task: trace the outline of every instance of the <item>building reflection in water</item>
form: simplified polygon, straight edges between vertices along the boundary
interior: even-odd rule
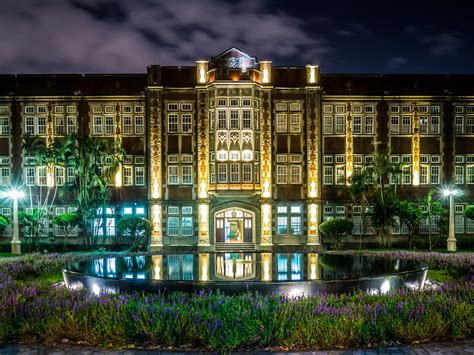
[[[311,280],[315,280],[320,279],[321,271],[321,269],[319,263],[319,254],[313,253],[308,253],[307,257],[308,259],[308,279]]]
[[[161,255],[152,255],[152,263],[153,267],[152,272],[152,279],[157,280],[162,280],[163,278],[163,256]]]
[[[255,278],[255,253],[224,253],[222,254],[217,254],[215,257],[215,277],[219,279],[226,279],[224,280],[233,279],[237,279],[241,280]]]
[[[262,253],[261,255],[262,261],[261,276],[261,280],[264,281],[272,281],[272,254],[270,253]]]
[[[199,276],[200,274],[199,280],[202,281],[209,281],[210,279],[210,257],[208,253],[203,253],[205,254],[199,254]]]
[[[168,280],[194,280],[194,254],[181,254],[179,255],[168,255],[167,258]]]
[[[277,253],[277,281],[286,281],[290,280],[294,281],[298,280],[302,280],[303,276],[302,274],[303,266],[303,255],[300,253]]]

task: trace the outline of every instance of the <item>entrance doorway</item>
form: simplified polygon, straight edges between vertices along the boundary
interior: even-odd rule
[[[244,243],[253,243],[253,214],[247,211],[239,209],[229,209],[223,211],[217,212],[215,216],[215,235],[217,243],[233,244]]]

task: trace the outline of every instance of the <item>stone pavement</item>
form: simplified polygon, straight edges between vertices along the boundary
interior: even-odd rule
[[[310,354],[333,355],[340,354],[347,355],[351,354],[358,355],[368,354],[372,355],[379,354],[436,354],[440,355],[469,354],[474,354],[474,339],[448,343],[436,343],[415,345],[411,346],[407,345],[402,345],[379,348],[368,348],[337,350],[296,352],[272,352],[272,354]],[[41,355],[45,354],[58,355],[68,354],[79,355],[107,354],[114,355],[157,354],[205,354],[202,352],[175,352],[154,350],[150,349],[136,350],[102,350],[97,348],[69,345],[20,344],[0,344],[0,355],[12,355],[16,354],[35,355]],[[255,351],[254,354],[263,354],[269,352],[261,351]],[[243,354],[237,352],[234,354]]]

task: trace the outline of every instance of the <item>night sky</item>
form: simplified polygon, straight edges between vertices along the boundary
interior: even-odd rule
[[[309,63],[320,64],[323,73],[474,73],[474,1],[344,1],[330,0],[322,1],[246,0],[240,1],[190,0],[0,0],[0,73],[114,73],[119,72],[144,73],[148,64],[175,65],[194,65],[196,59],[208,59],[234,45],[259,59],[272,59],[274,65],[304,65]]]

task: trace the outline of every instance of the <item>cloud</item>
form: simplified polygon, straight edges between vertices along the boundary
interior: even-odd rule
[[[392,57],[387,60],[386,65],[391,69],[397,69],[407,63],[407,60],[403,57]]]
[[[265,3],[248,0],[230,2],[211,0],[182,0],[178,1],[160,0],[129,1],[125,0],[61,0],[3,0],[0,16],[0,35],[3,40],[0,55],[0,73],[88,72],[144,72],[148,64],[175,65],[193,65],[195,59],[211,57],[233,45],[261,59],[273,59],[275,64],[294,64],[297,60],[315,63],[321,62],[325,55],[333,50],[323,35],[314,35],[316,24],[309,32],[303,20],[281,12],[271,13]]]
[[[436,56],[440,56],[455,55],[464,45],[465,41],[460,35],[453,31],[435,31],[429,26],[407,26],[405,30],[416,37],[420,43],[426,45],[429,52]]]

